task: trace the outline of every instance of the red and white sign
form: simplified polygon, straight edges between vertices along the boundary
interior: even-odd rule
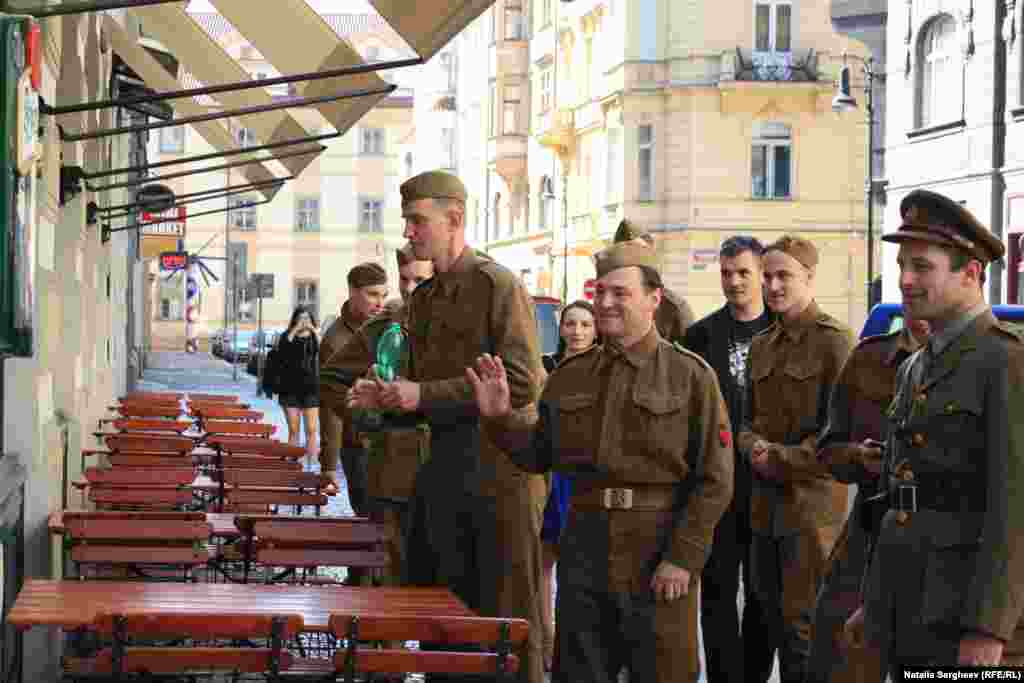
[[[159,213],[140,212],[139,223],[149,223],[140,227],[141,236],[173,236],[184,237],[187,211],[185,206],[171,208]]]
[[[585,281],[583,290],[584,298],[588,300],[593,300],[595,295],[596,285],[596,280],[592,279],[589,279]]]

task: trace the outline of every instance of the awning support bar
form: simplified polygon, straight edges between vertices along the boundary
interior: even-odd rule
[[[0,11],[16,14],[25,14],[37,18],[83,13],[89,13],[127,7],[137,7],[174,2],[179,2],[183,0],[93,0],[93,2],[80,2],[69,5],[48,5],[34,10],[18,6],[12,6],[10,0],[0,3]]]
[[[267,199],[260,200],[233,207],[206,211],[187,215],[187,218],[191,218],[228,212],[268,203],[272,200]],[[151,225],[168,222],[168,218],[137,223],[133,225],[125,226],[118,228],[107,228],[106,232],[112,233],[130,230],[136,230]]]
[[[289,99],[288,101],[248,107],[231,110],[154,122],[74,134],[62,134],[61,139],[65,142],[75,142],[180,125],[211,121],[226,118],[256,114],[285,109],[316,105],[339,100],[383,94],[389,94],[398,88],[392,84],[382,88],[366,89],[321,96]]]
[[[215,195],[218,193],[228,191],[236,191],[245,192],[263,187],[282,184],[288,180],[293,179],[294,175],[289,177],[268,181],[237,185],[231,185],[220,188],[195,192],[181,195],[177,195],[176,200],[187,200],[206,195]],[[133,212],[140,209],[141,205],[136,202],[128,203],[106,207],[97,207],[96,211],[101,214],[109,215],[113,212],[121,211],[127,209]]]
[[[179,208],[191,204],[220,199],[224,199],[232,196],[251,193],[255,186],[280,185],[287,180],[295,178],[291,177],[267,183],[262,183],[233,188],[229,187],[221,188],[212,192],[206,192],[207,196],[185,198],[186,195],[179,196],[177,202],[166,209]],[[138,204],[133,204],[116,213],[109,213],[104,216],[105,219],[113,219],[127,217],[136,214],[141,208]]]

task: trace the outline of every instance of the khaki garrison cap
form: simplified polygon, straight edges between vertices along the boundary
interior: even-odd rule
[[[883,236],[883,241],[898,243],[911,240],[928,242],[942,246],[957,248],[984,263],[1001,259],[1006,251],[1003,243],[978,221],[972,213],[959,203],[943,195],[925,190],[915,190],[904,198],[900,206],[902,224],[897,231]]]
[[[779,251],[785,253],[795,259],[802,265],[809,270],[814,269],[818,263],[819,259],[817,247],[811,242],[802,238],[790,235],[785,235],[765,247],[765,254],[771,251]]]
[[[612,271],[620,268],[634,266],[647,266],[657,271],[657,252],[642,242],[628,241],[616,244],[601,251],[594,255],[596,270],[598,278],[602,277]]]
[[[400,190],[403,202],[406,202],[430,198],[444,198],[453,199],[465,202],[467,195],[466,189],[462,181],[455,175],[442,171],[428,171],[408,179],[401,185]]]

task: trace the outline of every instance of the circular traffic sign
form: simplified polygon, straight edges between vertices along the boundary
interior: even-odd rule
[[[143,187],[138,190],[136,197],[136,201],[140,210],[144,212],[156,214],[163,212],[172,207],[175,203],[175,194],[170,188],[165,185],[154,183]]]

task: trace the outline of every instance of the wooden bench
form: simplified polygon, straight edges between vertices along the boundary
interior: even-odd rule
[[[194,427],[194,423],[190,421],[173,420],[158,418],[113,418],[100,420],[100,424],[109,424],[120,432],[155,432],[159,433],[168,432],[180,434]]]
[[[110,410],[118,412],[122,417],[155,418],[162,418],[175,419],[183,412],[180,406],[145,404],[122,404],[115,406],[111,406]]]
[[[204,420],[228,420],[257,421],[263,418],[263,412],[247,409],[231,407],[226,407],[219,404],[204,404],[200,406],[190,406],[190,414],[194,415]]]
[[[276,440],[241,436],[232,436],[216,435],[206,439],[206,445],[217,450],[224,455],[255,455],[281,457],[296,460],[304,456],[306,452],[304,448]]]
[[[519,656],[528,636],[528,622],[521,619],[495,619],[482,617],[353,615],[331,614],[329,625],[335,637],[346,642],[346,647],[337,651],[334,658],[335,672],[347,683],[354,683],[358,674],[400,674],[404,673],[453,674],[492,676],[495,681],[510,681],[519,667]],[[446,649],[417,650],[368,647],[359,643],[400,642],[413,639]]]
[[[251,404],[239,402],[233,403],[203,401],[187,401],[187,408],[191,414],[201,413],[204,411],[220,409],[233,410],[246,410],[251,409]]]
[[[193,494],[191,487],[141,486],[90,486],[88,498],[98,507],[127,507],[158,510],[179,510],[194,503]]]
[[[203,402],[237,404],[240,400],[238,396],[232,395],[213,394],[203,393],[198,393],[188,392],[188,398],[189,402]]]
[[[293,656],[285,648],[286,644],[304,630],[303,618],[298,614],[276,615],[182,613],[168,609],[159,612],[147,611],[143,612],[102,615],[94,622],[93,628],[100,636],[114,640],[112,646],[102,649],[94,658],[66,658],[65,669],[71,675],[107,675],[120,682],[124,674],[147,674],[164,675],[198,673],[266,674],[269,681],[280,681],[280,674],[293,666]],[[187,646],[150,646],[132,643],[141,639],[152,641],[179,639],[185,637],[193,643]],[[194,644],[216,641],[240,641],[266,641],[266,646],[242,647]]]
[[[81,569],[83,565],[98,567],[120,567],[144,576],[140,566],[169,566],[182,569],[182,578],[188,580],[191,571],[198,566],[205,566],[211,557],[206,545],[213,531],[203,513],[147,513],[143,514],[127,512],[66,512],[63,521],[71,558]]]
[[[381,569],[388,567],[390,561],[385,545],[390,539],[391,530],[388,526],[372,522],[365,518],[311,517],[256,515],[239,514],[235,522],[243,537],[246,562],[244,580],[248,578],[250,560],[265,567],[282,568],[286,571],[271,580],[278,580],[294,573],[297,568],[306,570],[327,566],[352,568]]]
[[[175,453],[152,453],[121,452],[108,454],[107,460],[111,467],[116,468],[126,467],[131,468],[174,468],[191,467],[193,460],[187,454]]]
[[[153,434],[120,433],[105,435],[102,439],[112,452],[124,452],[129,451],[138,452],[179,453],[184,454],[193,450],[196,444],[191,437]]]
[[[184,394],[179,392],[157,392],[135,391],[119,398],[120,402],[133,401],[143,401],[150,400],[166,402],[179,401],[184,397]]]
[[[121,466],[114,468],[89,467],[83,473],[88,483],[92,485],[133,485],[156,486],[160,485],[177,487],[190,485],[196,479],[196,470],[191,467],[165,467],[157,469],[136,466],[130,467]]]
[[[292,471],[302,471],[302,465],[298,461],[282,457],[251,455],[226,455],[221,458],[221,470],[238,469],[260,470],[273,469]]]
[[[221,420],[203,420],[202,429],[208,438],[215,435],[224,435],[254,437],[268,439],[276,430],[276,425],[263,423]]]

